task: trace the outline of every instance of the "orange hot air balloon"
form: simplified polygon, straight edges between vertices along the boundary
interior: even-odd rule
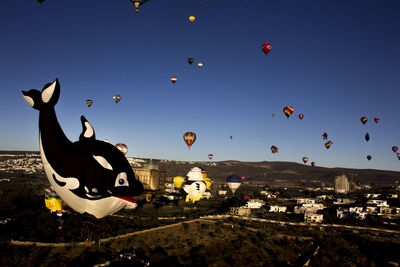
[[[368,120],[367,117],[361,117],[361,119],[360,119],[363,124],[365,124],[367,121]]]
[[[268,55],[269,52],[271,51],[272,47],[270,43],[265,43],[262,45],[262,49],[265,54]]]
[[[191,145],[195,142],[196,138],[196,134],[192,132],[186,132],[183,136],[183,138],[189,149],[190,149]]]
[[[288,118],[291,116],[294,110],[291,106],[286,106],[283,108],[283,112],[287,117]]]
[[[328,150],[330,147],[333,143],[332,141],[331,141],[329,141],[325,143],[325,146]]]
[[[173,76],[170,78],[170,79],[173,84],[177,81],[177,77]]]
[[[299,116],[298,116],[301,121],[304,117],[304,114],[299,114]]]

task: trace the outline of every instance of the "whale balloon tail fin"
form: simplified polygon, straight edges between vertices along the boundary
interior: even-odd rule
[[[22,91],[23,96],[25,100],[29,105],[35,109],[40,110],[46,107],[54,107],[57,103],[59,98],[60,92],[60,87],[58,79],[57,78],[54,82],[46,84],[43,88],[41,92],[35,89],[32,89],[28,91]]]

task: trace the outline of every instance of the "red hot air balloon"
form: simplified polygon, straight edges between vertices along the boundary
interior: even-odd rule
[[[196,138],[196,134],[192,132],[186,132],[183,136],[183,138],[189,149],[190,149],[191,145],[195,142]]]
[[[377,123],[381,120],[377,117],[374,118],[375,123]]]
[[[271,51],[272,47],[270,43],[265,43],[262,45],[262,49],[265,54],[268,55],[269,52]]]
[[[327,137],[328,135],[325,131],[322,136],[323,138],[323,140],[327,140]]]
[[[301,121],[304,117],[304,114],[299,114],[299,116],[298,116]]]
[[[272,146],[271,147],[271,152],[274,154],[278,152],[278,147],[274,145]]]
[[[395,154],[398,150],[398,147],[397,146],[393,146],[392,149],[392,150]]]
[[[361,117],[361,119],[360,119],[363,124],[365,124],[367,121],[368,120],[367,117]]]

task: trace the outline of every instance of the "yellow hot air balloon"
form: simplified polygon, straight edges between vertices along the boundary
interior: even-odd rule
[[[210,188],[212,184],[212,182],[210,178],[206,177],[205,176],[204,181],[206,184],[206,189],[210,189]]]
[[[195,17],[194,16],[190,16],[189,19],[190,22],[194,22],[195,21]]]
[[[177,177],[174,177],[173,181],[175,186],[178,188],[180,188],[184,182],[185,181],[184,177],[180,176],[175,176]]]

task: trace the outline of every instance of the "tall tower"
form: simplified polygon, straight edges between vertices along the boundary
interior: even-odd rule
[[[345,194],[350,191],[350,185],[347,176],[343,175],[340,175],[335,177],[335,192],[338,193],[345,193]]]

